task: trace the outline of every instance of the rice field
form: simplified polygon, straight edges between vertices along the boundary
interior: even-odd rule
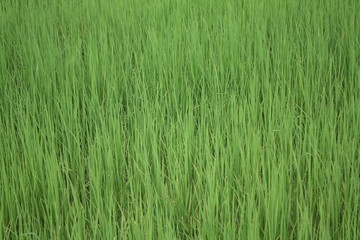
[[[161,0],[78,0],[1,0],[0,5],[0,239],[40,240],[83,239],[286,239],[360,239],[360,0]]]

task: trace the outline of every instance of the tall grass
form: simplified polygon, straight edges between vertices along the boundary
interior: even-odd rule
[[[1,0],[0,5],[0,239],[350,239],[360,239],[360,1],[356,0],[238,0],[162,0],[102,1]]]

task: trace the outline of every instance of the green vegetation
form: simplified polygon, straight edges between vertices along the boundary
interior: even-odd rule
[[[0,5],[0,239],[274,239],[360,239],[360,0],[176,0],[132,1],[118,0],[57,1],[49,0],[1,0]]]

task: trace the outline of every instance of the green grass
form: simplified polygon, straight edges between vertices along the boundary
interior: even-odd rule
[[[272,239],[360,239],[360,0],[152,0],[98,0],[77,1],[29,0],[1,0],[0,5],[0,239]]]

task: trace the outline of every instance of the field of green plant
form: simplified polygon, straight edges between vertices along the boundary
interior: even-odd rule
[[[78,0],[1,0],[0,5],[0,239],[66,239],[285,239],[360,239],[360,0],[157,0]]]

